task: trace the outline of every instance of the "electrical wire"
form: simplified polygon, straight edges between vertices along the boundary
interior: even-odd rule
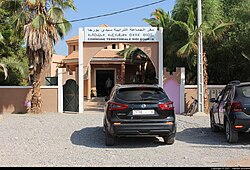
[[[130,11],[139,9],[150,6],[167,1],[165,0],[161,0],[159,1],[147,4],[140,6],[135,7],[127,9],[114,12],[100,15],[90,17],[78,19],[72,20],[67,22],[74,23],[72,22],[77,22],[87,20],[99,18],[109,16],[118,14]],[[61,23],[55,23],[57,24],[61,24],[64,22],[59,22]]]

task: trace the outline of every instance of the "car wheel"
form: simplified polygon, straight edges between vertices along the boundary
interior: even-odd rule
[[[115,143],[115,136],[111,135],[108,131],[109,130],[105,129],[105,144],[108,146],[113,146]]]
[[[226,125],[225,129],[227,142],[231,143],[235,143],[238,142],[238,132],[233,129],[230,124],[228,120],[226,120]]]
[[[168,136],[164,136],[162,137],[164,141],[164,143],[168,145],[172,145],[175,141],[175,135],[170,135]]]
[[[220,128],[219,127],[215,125],[215,122],[213,114],[210,113],[210,124],[212,132],[219,132],[220,130]]]

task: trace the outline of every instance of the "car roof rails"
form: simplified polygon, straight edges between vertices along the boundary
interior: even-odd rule
[[[231,80],[229,84],[240,84],[240,81],[238,80],[233,80],[232,82]]]

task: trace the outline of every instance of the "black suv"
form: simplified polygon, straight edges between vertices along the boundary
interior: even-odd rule
[[[213,103],[210,109],[210,122],[212,131],[216,132],[222,129],[226,131],[226,138],[229,143],[234,143],[238,142],[238,133],[241,132],[246,132],[246,133],[250,132],[250,82],[233,81],[226,85],[218,96],[217,99],[213,98],[210,99],[210,102],[214,102]]]
[[[163,138],[165,144],[173,144],[175,140],[176,128],[176,123],[175,114],[174,110],[173,103],[168,97],[164,90],[157,85],[148,85],[144,84],[138,85],[134,84],[130,85],[120,85],[118,84],[113,87],[110,96],[105,99],[106,101],[104,111],[103,127],[105,134],[105,141],[106,145],[110,146],[115,144],[115,140],[119,137],[123,136],[127,137],[132,136],[158,136]]]

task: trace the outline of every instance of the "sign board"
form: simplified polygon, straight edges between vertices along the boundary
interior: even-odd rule
[[[158,31],[157,27],[85,27],[84,30],[84,41],[87,42],[156,42],[158,41],[156,35],[157,31]]]

